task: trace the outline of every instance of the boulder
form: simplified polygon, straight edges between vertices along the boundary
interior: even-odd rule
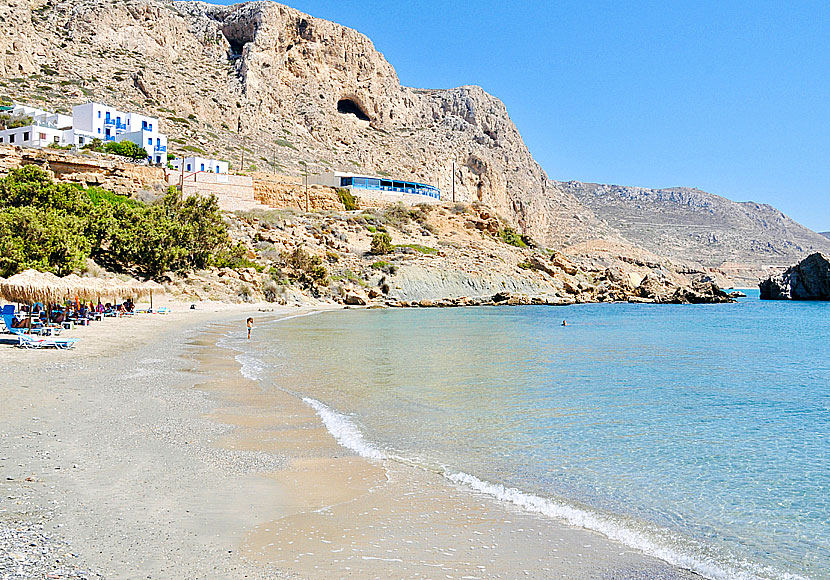
[[[830,258],[821,253],[815,253],[780,274],[771,276],[759,284],[760,290],[760,298],[767,300],[830,300]]]
[[[357,293],[353,292],[348,292],[344,299],[345,304],[350,305],[358,305],[362,306],[367,304],[367,301],[365,297]]]

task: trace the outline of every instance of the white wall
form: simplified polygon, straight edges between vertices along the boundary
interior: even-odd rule
[[[189,173],[202,171],[227,174],[229,170],[229,163],[225,161],[192,156],[194,157],[178,158],[171,161],[171,166],[178,170],[181,170],[181,163],[184,162],[184,172]]]

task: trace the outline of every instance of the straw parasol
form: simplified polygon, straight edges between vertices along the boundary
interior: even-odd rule
[[[8,301],[30,303],[41,301],[51,302],[58,301],[66,294],[68,287],[56,276],[50,273],[30,269],[12,276],[0,283],[0,295]]]
[[[139,299],[150,294],[150,290],[144,284],[139,281],[134,279],[131,279],[123,284],[125,293],[131,297]]]
[[[165,293],[165,287],[159,283],[152,280],[148,280],[142,285],[149,291],[150,301],[150,310],[154,309],[153,308],[153,292]]]
[[[83,278],[74,274],[71,274],[60,279],[67,286],[70,297],[74,296],[83,300],[92,299],[98,296],[98,288],[96,283],[90,278]]]

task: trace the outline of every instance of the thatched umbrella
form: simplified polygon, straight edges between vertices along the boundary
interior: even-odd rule
[[[67,286],[55,275],[31,269],[11,276],[0,284],[0,294],[4,299],[13,302],[33,303],[39,301],[52,301],[59,300],[67,292]]]
[[[0,294],[5,299],[12,302],[20,302],[30,304],[41,301],[47,304],[59,301],[67,292],[69,287],[58,277],[53,274],[30,269],[12,276],[0,283]],[[29,308],[29,327],[31,327],[32,312],[33,308]]]
[[[91,278],[83,278],[74,274],[71,274],[60,279],[68,287],[70,296],[74,295],[78,298],[85,300],[95,298],[98,294],[98,286]]]
[[[165,292],[164,286],[152,280],[148,280],[142,285],[149,291],[150,301],[150,310],[153,310],[153,291],[163,293]]]

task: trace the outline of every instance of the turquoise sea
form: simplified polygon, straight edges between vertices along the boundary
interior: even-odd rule
[[[753,291],[737,304],[691,306],[614,304],[547,307],[335,311],[258,325],[253,342],[242,341],[243,372],[260,379],[265,388],[282,388],[305,398],[343,444],[366,456],[396,458],[442,472],[450,481],[545,515],[588,527],[711,578],[830,578],[830,303],[761,302]]]

